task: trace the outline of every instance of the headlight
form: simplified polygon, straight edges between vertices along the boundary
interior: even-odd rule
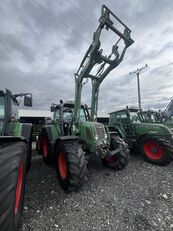
[[[95,136],[96,141],[97,140],[99,139],[98,134],[95,135]]]

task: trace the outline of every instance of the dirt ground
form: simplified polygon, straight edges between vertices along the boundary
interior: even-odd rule
[[[25,201],[21,230],[24,231],[28,230],[41,231],[47,230],[68,231],[140,231],[144,230],[151,231],[169,231],[173,230],[173,163],[165,167],[155,166],[146,162],[139,156],[132,156],[129,165],[123,171],[115,172],[104,167],[99,160],[95,160],[89,163],[88,168],[88,172],[86,181],[83,187],[79,192],[65,193],[59,186],[54,168],[44,164],[41,157],[34,153],[34,157],[32,161],[32,167],[27,179],[27,183]]]

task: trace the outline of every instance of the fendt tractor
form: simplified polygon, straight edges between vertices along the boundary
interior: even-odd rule
[[[146,122],[156,123],[160,123],[165,125],[171,129],[173,133],[173,100],[171,100],[163,112],[160,109],[159,111],[153,110],[148,110],[142,111],[143,122],[144,120],[144,122],[148,121]]]
[[[26,174],[30,167],[31,163],[31,142],[32,124],[20,123],[19,118],[18,108],[19,102],[16,98],[24,96],[24,106],[32,106],[32,97],[31,93],[23,93],[12,95],[11,91],[7,90],[0,90],[0,155],[0,231],[14,231],[18,230],[20,222],[23,206],[23,202],[25,190],[25,186]]]
[[[43,154],[43,158],[46,163],[54,162],[56,166],[57,174],[60,184],[65,191],[69,191],[76,190],[82,186],[85,176],[87,159],[93,154],[99,156],[107,166],[116,170],[121,170],[128,164],[128,149],[126,144],[121,139],[116,136],[110,137],[108,128],[102,124],[97,122],[98,95],[100,85],[108,74],[121,63],[128,47],[134,42],[130,36],[131,30],[104,5],[103,4],[99,21],[99,25],[93,36],[93,41],[86,53],[75,76],[75,102],[64,102],[61,100],[59,105],[54,105],[50,108],[54,113],[54,118],[51,123],[44,126],[39,136],[38,143],[38,152]],[[103,55],[103,51],[100,47],[101,43],[100,39],[101,33],[105,29],[113,32],[115,38],[117,37],[118,41],[114,44],[110,56]],[[90,114],[86,105],[81,104],[81,96],[82,88],[88,79],[91,79],[92,85],[92,96]],[[113,20],[123,29],[123,33],[115,27]],[[122,40],[122,45],[121,54],[119,54],[118,43]],[[99,68],[95,71],[93,69],[97,66]]]
[[[135,108],[128,108],[110,113],[109,124],[109,128],[111,132],[119,135],[124,141],[128,143],[130,150],[137,153],[141,153],[145,160],[154,164],[159,165],[166,165],[170,163],[173,159],[173,134],[171,130],[166,126],[162,124],[156,123],[152,123],[148,121],[144,122],[142,113],[139,109]]]

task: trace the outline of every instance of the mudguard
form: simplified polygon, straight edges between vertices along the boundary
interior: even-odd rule
[[[51,125],[47,125],[42,127],[42,133],[41,131],[42,135],[44,131],[46,131],[48,138],[49,141],[53,141],[53,137],[52,132]]]
[[[74,136],[70,135],[71,136],[62,136],[57,139],[56,142],[60,141],[73,140],[79,140],[79,137],[78,136]]]
[[[26,139],[24,137],[12,136],[0,136],[0,144],[3,144],[5,142],[9,142],[22,141],[26,143]]]
[[[23,123],[22,125],[22,129],[21,136],[22,136],[28,141],[26,142],[30,141],[32,132],[32,124],[27,123]]]
[[[110,131],[110,133],[113,132],[118,132],[118,134],[121,138],[125,139],[126,137],[125,131],[124,131],[117,125],[110,126],[110,124],[108,127]]]

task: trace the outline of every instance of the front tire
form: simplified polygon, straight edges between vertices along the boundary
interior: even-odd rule
[[[162,165],[160,166],[168,165],[173,159],[173,147],[170,143],[170,142],[161,138],[157,137],[144,136],[140,141],[139,144],[139,151],[142,155],[143,157],[146,161],[156,165]]]
[[[10,231],[12,230],[17,231],[20,226],[20,222],[23,208],[23,204],[25,191],[26,176],[27,156],[27,148],[25,142],[17,142],[13,143],[7,143],[0,147],[0,184],[1,188],[0,193],[0,231]]]
[[[112,151],[120,148],[121,151],[120,151],[114,155],[106,158],[102,159],[103,164],[107,167],[112,169],[116,171],[124,169],[127,165],[129,161],[129,150],[127,144],[118,136],[112,136],[111,139],[110,146],[110,150]]]
[[[85,178],[86,172],[86,165],[85,154],[78,141],[62,141],[57,143],[56,150],[56,165],[57,177],[62,188],[66,191],[75,191],[82,187]]]

